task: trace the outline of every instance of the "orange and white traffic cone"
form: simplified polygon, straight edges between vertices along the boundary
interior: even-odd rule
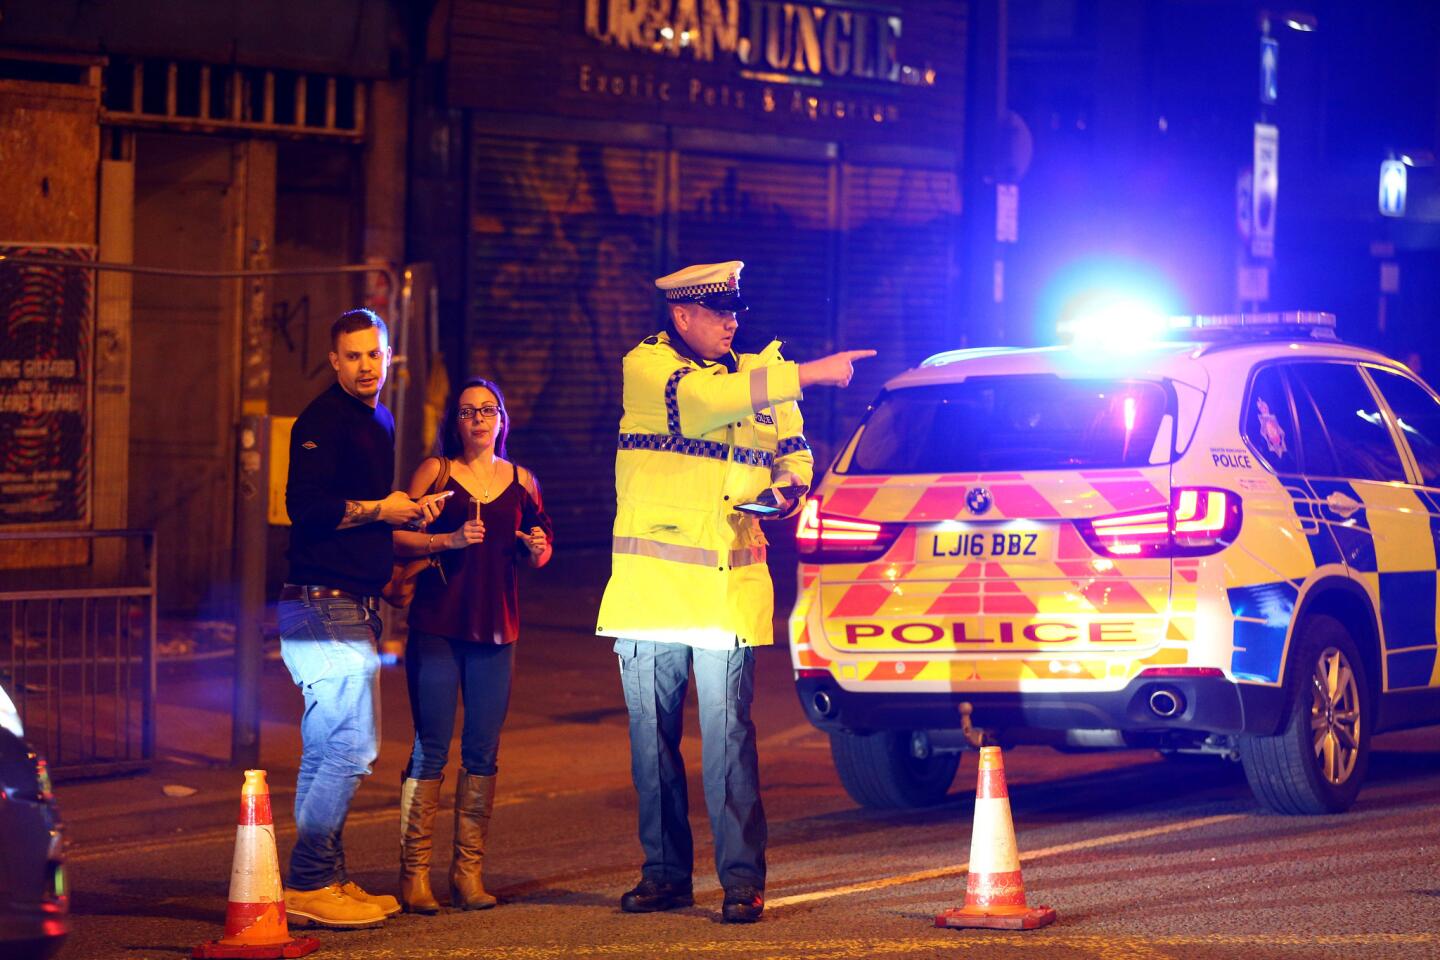
[[[1048,906],[1028,908],[1022,878],[1000,747],[981,747],[965,902],[963,907],[947,909],[934,917],[936,927],[966,928],[1033,929],[1047,925],[1056,919],[1056,912]]]
[[[266,774],[265,770],[246,770],[242,793],[223,938],[196,945],[191,956],[203,960],[238,958],[249,960],[278,960],[305,956],[320,947],[315,938],[292,938],[288,929]]]

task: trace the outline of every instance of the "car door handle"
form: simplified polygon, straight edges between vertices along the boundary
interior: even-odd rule
[[[1340,491],[1335,491],[1328,496],[1325,502],[1328,508],[1343,518],[1347,518],[1363,508],[1363,504]]]

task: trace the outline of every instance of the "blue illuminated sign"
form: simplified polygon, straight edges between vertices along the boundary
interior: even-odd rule
[[[1277,102],[1278,96],[1278,41],[1272,38],[1266,37],[1261,40],[1262,47],[1260,62],[1260,101],[1265,104],[1273,104]]]
[[[1407,171],[1403,162],[1396,160],[1382,161],[1379,184],[1378,208],[1381,215],[1391,217],[1403,217],[1405,213],[1407,185]]]

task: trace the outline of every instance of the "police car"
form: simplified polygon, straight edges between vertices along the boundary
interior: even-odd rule
[[[1426,385],[1386,355],[1337,341],[1329,313],[1173,318],[1160,340],[1139,348],[970,349],[940,354],[889,381],[804,507],[798,528],[799,592],[790,620],[791,652],[799,696],[811,722],[829,734],[839,779],[856,802],[877,807],[919,806],[945,796],[963,749],[983,732],[1001,743],[1042,742],[1062,748],[1155,747],[1166,753],[1218,753],[1240,760],[1256,798],[1277,812],[1322,813],[1348,809],[1360,788],[1375,733],[1440,722],[1436,559],[1440,544],[1440,401]]]

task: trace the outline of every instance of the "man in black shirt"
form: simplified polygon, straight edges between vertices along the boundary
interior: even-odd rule
[[[364,309],[347,312],[333,324],[330,360],[338,381],[309,404],[292,427],[286,501],[292,527],[289,552],[290,575],[281,592],[278,613],[283,659],[303,694],[302,755],[295,797],[296,839],[285,884],[287,915],[324,926],[352,928],[376,925],[401,908],[395,897],[370,895],[346,876],[341,832],[353,794],[378,754],[378,595],[392,572],[392,527],[428,523],[438,512],[443,494],[413,502],[404,492],[391,490],[394,467],[394,420],[378,398],[391,362],[387,328],[380,316]]]

